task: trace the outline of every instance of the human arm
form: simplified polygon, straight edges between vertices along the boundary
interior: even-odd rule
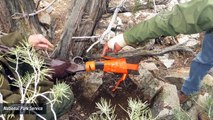
[[[136,45],[146,40],[159,37],[163,35],[164,36],[173,36],[181,33],[184,34],[188,34],[197,33],[203,31],[211,30],[213,27],[213,15],[212,17],[213,9],[213,1],[211,0],[191,0],[193,1],[182,4],[177,5],[171,10],[173,11],[168,11],[160,13],[156,16],[148,20],[142,22],[138,24],[132,28],[124,32],[125,33],[120,35],[123,37],[116,37],[108,41],[105,45],[102,55],[105,55],[109,50],[110,49],[114,49],[114,45],[108,46],[112,43],[116,44],[119,38],[123,41],[128,45]],[[116,51],[121,50],[119,49],[117,50],[113,50]],[[120,46],[121,48],[125,46]]]
[[[180,34],[191,34],[200,32],[210,30],[213,28],[213,15],[212,17],[213,11],[213,1],[211,0],[192,0],[192,1],[182,4],[177,5],[170,11],[165,12],[161,13],[154,17],[146,21],[140,23],[134,27],[124,32],[124,39],[127,43],[129,45],[134,45],[143,41],[146,40],[159,37],[163,35],[164,36],[172,36]]]
[[[41,34],[37,34],[29,35],[29,37],[20,31],[16,31],[16,32],[9,33],[9,34],[2,37],[0,37],[0,45],[4,45],[9,47],[13,47],[19,44],[25,40],[27,38],[29,44],[33,47],[41,49],[53,49],[54,46],[42,35]]]

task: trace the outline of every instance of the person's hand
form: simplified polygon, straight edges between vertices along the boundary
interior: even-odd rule
[[[105,43],[101,56],[105,56],[108,52],[113,51],[114,53],[118,53],[123,47],[127,45],[124,39],[123,34],[120,34],[111,39],[106,43]]]
[[[30,35],[28,39],[28,42],[32,47],[40,49],[46,49],[51,50],[55,47],[42,35],[40,34],[33,34],[35,35]]]

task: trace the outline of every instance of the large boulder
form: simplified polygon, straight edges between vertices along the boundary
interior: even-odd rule
[[[180,106],[179,97],[178,99],[177,89],[175,85],[167,84],[169,83],[163,83],[165,84],[161,87],[163,88],[159,95],[156,98],[153,103],[153,107],[152,105],[151,109],[154,116],[158,116],[158,119],[161,120],[167,120],[172,119],[174,118],[173,114],[174,116],[174,110],[179,108]]]
[[[180,106],[177,89],[176,86],[168,83],[166,83],[155,78],[152,74],[152,73],[147,70],[143,69],[142,70],[140,65],[139,74],[140,75],[130,75],[130,77],[137,86],[138,84],[138,88],[141,89],[141,92],[144,96],[144,100],[146,100],[151,103],[151,108],[152,112],[155,117],[158,116],[159,119],[166,119],[173,118],[173,109],[177,108],[177,110]]]
[[[149,101],[147,102],[151,102],[156,95],[162,90],[162,85],[163,87],[164,82],[160,81],[153,76],[152,73],[147,70],[143,69],[140,69],[139,72],[140,75],[129,75],[129,76],[132,80],[138,87],[138,89],[140,89],[142,94],[144,95],[144,100]]]

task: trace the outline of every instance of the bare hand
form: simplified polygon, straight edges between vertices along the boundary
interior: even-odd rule
[[[42,35],[40,34],[33,34],[35,35],[30,35],[28,39],[28,42],[32,47],[40,49],[46,49],[51,50],[55,47]]]

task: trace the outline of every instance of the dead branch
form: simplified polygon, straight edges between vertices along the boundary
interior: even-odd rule
[[[107,56],[119,58],[124,58],[141,57],[154,56],[158,56],[174,51],[183,51],[193,53],[191,54],[195,55],[194,51],[191,48],[184,46],[185,43],[181,44],[179,44],[168,47],[164,49],[153,50],[151,51],[142,49],[144,48],[139,48],[131,51],[119,52],[119,54],[117,54],[111,53],[107,55]],[[99,55],[89,55],[91,56],[87,58],[89,59],[99,59],[102,57]]]
[[[53,0],[49,5],[33,13],[28,14],[24,13],[16,13],[12,15],[13,20],[14,19],[18,19],[28,17],[34,16],[44,11],[53,5],[57,0]]]
[[[100,38],[100,36],[80,36],[76,37],[72,37],[72,39],[89,39]]]
[[[112,27],[117,17],[117,15],[120,10],[120,9],[124,4],[127,0],[121,0],[120,4],[117,6],[111,20],[109,25],[106,31],[104,31],[104,32],[99,39],[99,40],[94,43],[88,48],[86,52],[88,53],[95,45],[99,43],[99,42],[103,44],[104,43],[105,43],[104,39],[106,36],[107,35],[108,35],[111,30]]]
[[[8,34],[1,31],[0,30],[0,35],[8,35]]]

